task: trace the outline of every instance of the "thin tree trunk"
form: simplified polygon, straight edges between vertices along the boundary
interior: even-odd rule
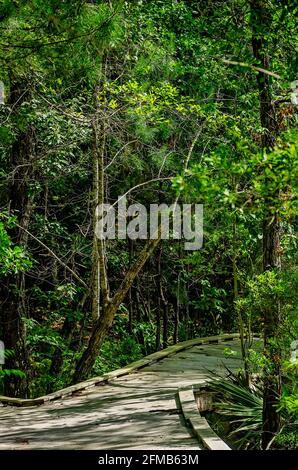
[[[132,333],[132,329],[134,317],[134,302],[133,291],[132,286],[129,290],[129,302],[128,311],[129,315],[128,322],[128,330],[131,335]],[[128,239],[129,257],[129,268],[130,268],[132,264],[133,254],[133,240]]]
[[[162,279],[161,266],[162,250],[162,246],[160,243],[157,255],[157,287],[158,299],[157,303],[156,322],[156,341],[155,348],[158,352],[161,348],[161,319],[162,297],[163,292],[162,285]],[[163,185],[161,181],[159,183],[158,198],[158,202],[160,206],[162,199],[162,187]]]
[[[49,375],[52,377],[57,377],[60,375],[63,364],[63,351],[60,347],[56,347],[56,348],[53,354]],[[61,335],[65,344],[69,345],[72,337],[75,326],[75,322],[66,317],[63,324]],[[47,385],[46,392],[49,393],[52,391],[52,382],[50,381]]]
[[[109,294],[106,270],[105,241],[98,235],[96,229],[100,220],[101,215],[98,210],[105,202],[105,174],[104,170],[105,164],[106,126],[105,118],[101,116],[96,115],[93,120],[92,124],[93,136],[93,220],[93,247],[92,256],[93,260],[92,264],[93,268],[93,281],[92,304],[92,317],[94,324],[99,319],[101,312],[108,300]],[[95,89],[95,99],[96,107],[99,111],[98,101],[97,97],[99,89]],[[102,114],[106,114],[104,108]],[[101,123],[98,122],[101,117]]]
[[[64,343],[69,347],[73,338],[77,323],[75,320],[66,317],[63,324],[61,332],[61,337]],[[49,372],[50,376],[58,377],[60,375],[63,365],[63,351],[60,347],[56,347],[54,351],[52,360],[50,370]],[[87,289],[83,295],[78,305],[78,310],[83,310],[87,299],[90,295]],[[80,347],[83,331],[85,324],[85,316],[79,332],[78,347]],[[47,387],[47,393],[51,392],[52,383],[49,383]]]
[[[177,287],[176,306],[176,308],[174,314],[174,326],[173,339],[173,343],[176,344],[178,340],[178,331],[180,314],[181,304],[181,284],[180,271],[178,274]],[[180,250],[179,256],[181,260],[181,243],[179,252]]]
[[[161,297],[162,284],[161,286],[162,281],[161,274],[161,261],[162,249],[160,244],[159,249],[157,255],[157,276],[156,285],[158,296],[157,302],[156,323],[156,337],[155,348],[158,352],[161,348],[161,308],[162,304]]]
[[[281,393],[281,374],[280,370],[281,354],[279,348],[274,345],[278,337],[280,317],[280,305],[269,306],[264,309],[264,351],[271,364],[270,371],[267,372],[264,382],[263,411],[263,425],[262,446],[265,450],[273,437],[280,430],[280,418],[277,407]],[[267,70],[269,66],[269,58],[266,49],[265,35],[270,31],[271,17],[270,4],[265,0],[251,0],[252,41],[253,53],[258,65]],[[260,111],[260,119],[263,129],[262,148],[271,150],[274,146],[277,133],[277,126],[275,112],[272,101],[269,75],[259,72],[256,77],[259,91]],[[280,268],[281,264],[280,251],[280,228],[277,214],[270,211],[270,201],[267,201],[267,212],[264,216],[263,229],[263,270]],[[276,194],[277,199],[280,194]]]
[[[182,244],[180,240],[179,245],[179,252],[178,250],[179,256],[179,270],[177,280],[177,287],[176,304],[176,308],[174,314],[174,323],[173,342],[175,345],[178,341],[178,334],[179,324],[181,313],[181,305],[183,304],[185,295],[184,290],[184,283],[183,279],[181,282],[181,273],[180,268],[181,270],[182,249]],[[183,289],[183,294],[181,297],[182,291]]]
[[[168,316],[167,312],[168,308],[168,303],[166,299],[164,294],[161,264],[162,251],[162,247],[160,244],[159,251],[157,258],[158,270],[157,284],[158,300],[158,310],[156,318],[156,324],[157,322],[156,331],[156,350],[161,350],[161,323],[163,319],[163,347],[165,347],[164,345],[167,340],[167,320]]]
[[[137,278],[135,283],[136,283],[135,293],[136,305],[136,321],[139,322],[141,321],[141,316],[142,318],[140,306],[142,301],[141,298],[139,286],[139,279]]]
[[[93,330],[87,347],[77,365],[73,379],[74,383],[84,379],[90,373],[101,346],[108,332],[111,327],[116,313],[119,307],[124,300],[126,295],[131,287],[134,281],[145,264],[160,241],[160,236],[157,238],[149,241],[145,246],[125,276],[119,288],[104,309]]]
[[[238,325],[240,337],[241,351],[242,358],[244,365],[245,380],[248,387],[250,383],[250,378],[248,360],[247,349],[248,341],[245,340],[245,327],[240,308],[238,311]],[[236,309],[236,303],[238,299],[239,295],[238,283],[237,260],[237,253],[236,249],[237,237],[237,228],[236,215],[235,213],[232,224],[233,230],[233,253],[232,257],[233,275],[233,284],[234,304]]]
[[[167,348],[168,344],[168,305],[167,303],[163,303],[163,349]]]
[[[263,411],[263,425],[262,448],[266,449],[271,440],[279,432],[280,426],[280,416],[277,410],[281,394],[281,351],[278,345],[278,339],[280,324],[280,304],[278,301],[275,305],[269,305],[264,308],[264,352],[270,362],[269,370],[267,370],[264,380]],[[281,267],[280,248],[280,227],[278,219],[276,215],[272,217],[270,213],[264,220],[263,235],[263,264],[264,270],[267,270]]]
[[[150,320],[150,316],[146,298],[144,298],[140,289],[138,285],[136,290],[137,296],[137,303],[139,308],[141,304],[143,308],[144,309],[137,308],[138,313],[137,318],[136,318],[138,322]]]

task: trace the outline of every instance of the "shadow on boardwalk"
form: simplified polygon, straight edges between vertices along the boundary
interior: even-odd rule
[[[223,343],[197,346],[177,354],[145,368],[138,372],[115,380],[106,385],[99,386],[79,393],[74,396],[36,407],[22,408],[0,407],[0,420],[1,438],[0,449],[97,449],[182,449],[186,450],[199,449],[198,443],[186,427],[176,407],[175,394],[177,388],[203,382],[210,376],[210,370],[220,374],[225,374],[224,364],[233,370],[241,366],[240,355],[226,358],[223,351],[227,347],[240,351],[240,345],[238,340]]]

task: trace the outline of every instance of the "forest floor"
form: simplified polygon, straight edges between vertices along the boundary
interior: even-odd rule
[[[201,383],[213,375],[227,373],[224,365],[234,370],[241,366],[240,355],[225,357],[224,351],[226,347],[239,352],[240,348],[239,339],[216,344],[198,345],[155,363],[135,373],[114,380],[106,384],[76,393],[76,395],[36,407],[18,408],[7,406],[0,407],[0,427],[1,431],[0,450],[25,449],[78,449],[85,450],[116,449],[120,450],[131,449],[181,449],[188,450],[200,448],[198,442],[185,425],[176,404],[175,395],[178,388]]]

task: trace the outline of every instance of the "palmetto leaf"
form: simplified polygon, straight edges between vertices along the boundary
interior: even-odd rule
[[[213,391],[217,392],[219,396],[219,400],[213,404],[218,413],[230,418],[230,424],[237,426],[230,433],[231,436],[237,434],[245,433],[245,436],[237,443],[241,443],[243,439],[248,439],[252,436],[256,437],[256,434],[260,435],[262,428],[262,398],[259,391],[252,392],[251,390],[247,389],[240,385],[223,380],[217,380],[210,383],[210,387]]]

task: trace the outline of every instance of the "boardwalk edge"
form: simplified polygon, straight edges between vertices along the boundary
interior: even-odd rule
[[[88,389],[92,387],[104,384],[112,380],[132,373],[145,367],[177,353],[197,345],[204,344],[209,344],[232,340],[240,337],[239,333],[232,333],[193,339],[170,346],[167,348],[149,355],[124,367],[97,377],[75,384],[50,394],[32,399],[15,398],[4,396],[0,396],[0,402],[4,405],[23,407],[30,406],[37,406],[73,395],[74,393]]]
[[[206,450],[232,450],[215,432],[211,427],[205,417],[202,417],[196,403],[193,388],[189,388],[187,389],[179,389],[177,393],[178,405],[182,412],[182,414],[187,425],[192,429],[193,433]]]

